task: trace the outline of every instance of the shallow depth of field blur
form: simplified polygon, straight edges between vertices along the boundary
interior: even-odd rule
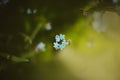
[[[120,0],[0,0],[0,80],[120,80]],[[60,34],[65,35],[65,38],[68,43],[63,50],[57,50],[54,46],[54,42],[56,41],[55,36]]]

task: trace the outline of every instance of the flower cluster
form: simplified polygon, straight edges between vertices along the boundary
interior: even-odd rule
[[[57,50],[63,50],[66,46],[67,44],[68,46],[68,43],[65,38],[65,35],[61,34],[60,35],[56,35],[55,40],[56,40],[53,44],[55,45],[53,47]]]

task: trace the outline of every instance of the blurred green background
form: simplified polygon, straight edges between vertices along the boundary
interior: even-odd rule
[[[6,4],[3,2],[8,0],[1,0],[0,3],[0,80],[119,80],[120,78],[120,68],[119,70],[120,64],[120,57],[119,53],[120,53],[119,47],[120,41],[120,30],[119,26],[120,16],[119,17],[120,10],[119,3],[113,3],[112,0],[9,0]],[[60,34],[60,33],[64,34],[67,40],[71,39],[71,43],[62,51],[58,51],[53,48],[53,44],[55,40],[55,35]],[[102,16],[98,17],[101,21],[105,21],[108,27],[102,32],[97,32],[94,28],[92,24],[94,24],[95,20],[93,16],[94,16],[95,12],[99,12]],[[44,42],[46,46],[45,47],[45,52],[40,51],[36,53],[35,48],[40,42]],[[50,22],[52,30],[46,30],[46,24]],[[99,24],[99,19],[95,21]],[[100,23],[101,29],[103,23]],[[31,13],[27,12],[31,9]],[[36,9],[36,13],[32,12]]]

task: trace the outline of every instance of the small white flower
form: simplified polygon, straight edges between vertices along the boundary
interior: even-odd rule
[[[107,22],[106,21],[102,19],[102,13],[100,12],[94,12],[93,16],[94,20],[92,24],[93,30],[94,28],[96,32],[100,33],[101,32],[105,32],[105,31],[107,28]]]
[[[56,35],[55,37],[57,43],[58,41],[59,43],[60,39],[59,35]]]
[[[52,29],[51,23],[49,21],[46,25],[46,30],[48,30],[48,31]]]
[[[33,12],[35,15],[37,13],[37,9],[34,9]]]
[[[54,42],[54,46],[52,47],[56,48],[57,51],[59,49],[59,45],[58,42]]]
[[[32,12],[30,8],[27,9],[27,14],[32,14]]]
[[[88,43],[87,41],[87,45],[90,49],[91,48],[95,46],[95,42],[91,41],[89,41]]]
[[[59,36],[61,40],[65,40],[65,36],[66,35],[60,34],[60,36]]]
[[[40,42],[35,49],[36,53],[37,52],[40,50],[44,52],[45,51],[45,47],[46,47],[45,43],[41,42]]]
[[[118,0],[112,0],[113,3],[118,3],[120,1]]]
[[[10,1],[8,0],[2,0],[2,3],[5,5]]]

